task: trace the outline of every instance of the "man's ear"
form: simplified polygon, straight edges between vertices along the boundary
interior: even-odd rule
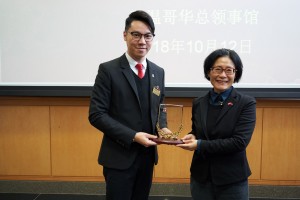
[[[125,32],[124,30],[123,35],[124,41],[128,40],[126,39],[127,33],[126,30]]]

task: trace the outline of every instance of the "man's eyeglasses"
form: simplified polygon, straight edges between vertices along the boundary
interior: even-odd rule
[[[151,33],[142,34],[138,32],[129,32],[131,35],[133,39],[134,40],[138,41],[143,37],[145,38],[143,39],[147,42],[151,42],[153,39],[155,35]]]
[[[212,72],[219,75],[223,73],[223,71],[224,71],[226,75],[233,75],[237,70],[233,68],[226,68],[224,69],[220,67],[212,67],[211,70]]]

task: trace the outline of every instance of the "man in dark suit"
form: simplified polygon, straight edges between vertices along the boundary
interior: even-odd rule
[[[254,98],[243,94],[237,91],[232,85],[234,82],[238,82],[242,76],[243,66],[239,56],[233,50],[225,49],[218,49],[210,54],[205,60],[204,65],[204,72],[205,76],[211,83],[213,87],[205,96],[194,99],[192,110],[192,130],[189,134],[182,138],[186,144],[176,145],[184,149],[194,151],[191,167],[191,192],[194,200],[248,200],[248,178],[251,174],[246,155],[246,148],[250,141],[254,130],[256,118],[256,102]]]
[[[148,199],[152,181],[153,170],[154,164],[157,164],[158,158],[156,144],[150,139],[157,138],[155,125],[157,121],[159,105],[163,103],[165,91],[164,84],[164,70],[146,58],[146,56],[152,45],[155,30],[154,23],[150,15],[143,11],[135,11],[129,15],[125,23],[125,29],[123,33],[124,40],[127,44],[127,52],[120,57],[110,61],[100,64],[91,96],[89,115],[89,120],[92,125],[104,133],[104,135],[98,159],[99,164],[103,165],[103,172],[106,183],[106,198],[116,200],[144,200]]]

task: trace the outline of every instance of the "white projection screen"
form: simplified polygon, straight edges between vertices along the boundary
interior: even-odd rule
[[[234,87],[247,88],[300,88],[300,0],[258,0],[248,1],[228,0],[224,1],[182,0],[167,1],[161,0],[129,0],[125,1],[115,0],[104,1],[96,0],[0,0],[0,86],[25,86],[92,86],[100,63],[119,57],[126,51],[126,44],[123,39],[125,20],[130,13],[136,10],[145,10],[153,17],[156,27],[155,36],[152,48],[147,58],[164,68],[166,73],[166,86],[170,88],[201,88],[210,87],[210,83],[204,78],[203,69],[203,62],[206,56],[217,48],[227,48],[235,50],[240,56],[244,65],[243,79]]]

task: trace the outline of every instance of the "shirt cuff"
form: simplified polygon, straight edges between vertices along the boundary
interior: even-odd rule
[[[199,154],[200,150],[201,139],[198,139],[197,142],[197,149],[196,149]]]

